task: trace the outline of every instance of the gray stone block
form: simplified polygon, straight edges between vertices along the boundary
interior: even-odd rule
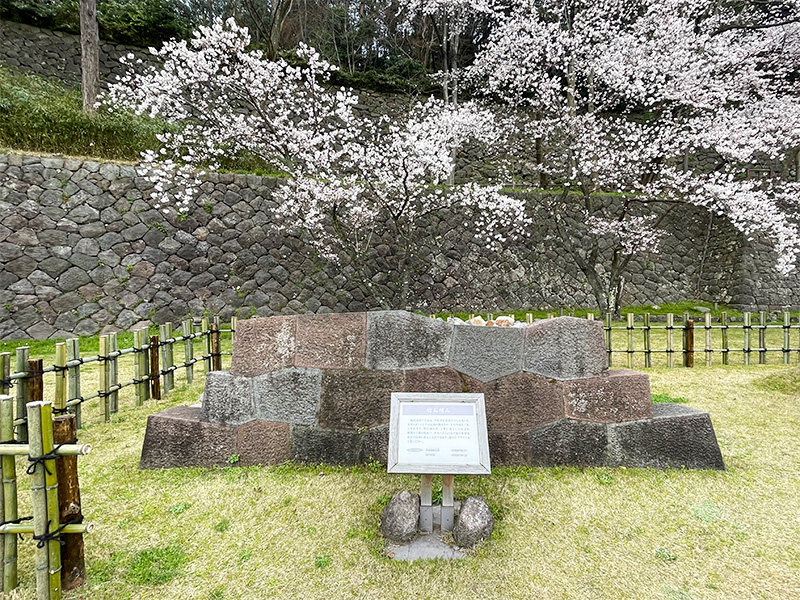
[[[608,425],[609,464],[613,466],[622,465],[630,467],[655,468],[724,469],[725,467],[709,414],[689,407],[677,404],[654,404],[653,409],[653,419]]]
[[[203,419],[213,423],[232,424],[241,424],[257,418],[254,408],[253,383],[252,378],[233,375],[226,371],[210,371],[207,376],[203,397],[202,412]]]
[[[254,418],[304,425],[317,425],[322,385],[322,370],[307,368],[289,368],[253,378],[253,410]]]
[[[330,430],[311,426],[293,425],[290,433],[292,457],[296,460],[311,463],[321,463],[345,465],[354,465],[360,462],[361,435],[355,431]]]
[[[441,321],[403,311],[367,312],[367,334],[366,367],[370,369],[387,370],[447,366],[449,358],[453,326]]]
[[[359,462],[364,463],[376,461],[382,464],[388,464],[389,424],[370,428],[363,434],[361,445]]]
[[[525,329],[524,370],[561,380],[576,379],[601,376],[606,372],[608,367],[602,322],[570,317],[557,318],[539,321]]]
[[[454,327],[453,339],[449,365],[456,370],[482,382],[486,382],[521,371],[522,365],[524,334],[521,328],[487,327],[460,325]]]
[[[531,465],[545,467],[568,465],[581,466],[602,466],[606,464],[607,454],[607,430],[604,424],[566,419],[534,428],[528,432],[528,437],[531,451],[530,456]]]
[[[140,461],[140,469],[170,468],[192,466],[222,466],[228,464],[228,459],[236,453],[236,427],[232,426],[206,422],[201,420],[201,409],[196,407],[176,407],[149,416]]]
[[[453,534],[456,544],[463,548],[470,548],[476,545],[481,540],[488,539],[493,530],[494,520],[490,509],[484,498],[477,496],[467,498],[462,502],[458,518],[453,529]]]

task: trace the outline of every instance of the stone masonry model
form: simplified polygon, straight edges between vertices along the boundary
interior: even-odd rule
[[[374,459],[386,463],[391,392],[468,392],[485,394],[490,451],[493,465],[570,465],[724,469],[724,464],[708,414],[678,404],[652,404],[648,376],[637,371],[608,369],[601,322],[567,317],[536,322],[525,328],[481,327],[451,324],[400,310],[364,313],[288,316],[252,319],[238,324],[230,372],[209,372],[200,406],[174,408],[149,416],[141,460],[141,468],[224,465],[236,454],[240,464],[274,464],[293,459],[317,463],[354,464]]]

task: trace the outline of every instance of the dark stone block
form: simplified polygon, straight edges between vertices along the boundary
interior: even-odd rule
[[[474,387],[481,388],[481,383],[449,367],[437,367],[433,368],[414,369],[405,371],[405,383],[403,391],[408,392],[441,393],[466,393],[472,391],[479,393],[484,390],[480,389],[470,389],[470,383]]]
[[[267,465],[280,464],[292,458],[290,443],[290,424],[284,423],[256,420],[240,426],[236,428],[236,452],[239,456],[238,464],[242,466],[253,465]]]
[[[458,371],[483,382],[487,382],[523,370],[523,350],[524,334],[522,328],[484,327],[464,325],[454,327],[453,340],[450,356],[450,366]]]
[[[377,461],[383,464],[388,464],[389,424],[368,429],[363,435],[360,452],[359,462],[364,463],[373,461]]]
[[[244,320],[238,323],[236,334],[230,372],[236,375],[255,376],[290,367],[294,365],[296,342],[296,316],[279,316]]]
[[[608,367],[602,322],[572,317],[561,317],[538,321],[525,329],[524,370],[563,380],[596,377],[604,375]]]
[[[708,469],[725,469],[724,463],[710,418],[708,413],[677,404],[656,404],[653,408],[653,419],[610,425],[608,429],[609,464],[632,467]]]
[[[298,425],[293,425],[291,429],[291,451],[294,459],[309,463],[321,463],[347,465],[352,465],[360,462],[360,448],[362,435],[355,431],[334,430]]]
[[[367,333],[366,366],[369,369],[390,370],[395,369],[410,369],[447,366],[449,357],[453,327],[441,321],[403,311],[382,311],[367,313]]]
[[[207,374],[203,397],[202,408],[203,419],[211,422],[235,425],[243,423],[257,418],[254,408],[253,395],[253,379],[234,375],[226,371],[212,371]]]
[[[322,374],[322,397],[320,407],[319,422],[321,426],[336,429],[345,429],[374,426],[388,423],[391,403],[391,393],[404,390],[404,373],[399,371],[339,370],[324,370]]]
[[[564,382],[566,416],[570,418],[609,423],[648,419],[652,417],[652,402],[648,376],[644,373],[625,369],[609,371],[607,377],[595,377]]]
[[[568,465],[581,466],[602,466],[606,464],[607,444],[607,436],[606,425],[597,423],[566,419],[535,428],[528,432],[528,436],[530,447],[530,465],[545,467]]]
[[[322,380],[322,370],[307,368],[288,368],[253,378],[253,397],[254,417],[260,419],[306,425],[316,425],[319,411]]]
[[[176,467],[226,465],[230,457],[236,453],[236,427],[201,421],[201,409],[197,407],[176,407],[149,416],[142,450],[140,469],[172,468]]]
[[[562,382],[530,373],[518,372],[483,385],[488,429],[508,431],[525,432],[537,426],[565,418],[564,401],[564,386]]]
[[[366,313],[351,314],[300,315],[297,321],[295,365],[301,367],[310,367],[322,369],[344,369],[363,368],[365,363],[366,343]]]
[[[529,437],[527,432],[509,432],[505,431],[489,430],[488,437],[491,464],[493,467],[497,466],[520,465],[529,463],[531,458],[530,451]]]

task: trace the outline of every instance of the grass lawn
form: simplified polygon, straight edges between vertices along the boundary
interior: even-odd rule
[[[606,598],[611,599],[800,598],[800,374],[796,365],[649,370],[654,394],[682,399],[690,406],[710,412],[728,469],[724,472],[590,468],[496,468],[490,477],[456,478],[456,497],[484,494],[497,517],[495,533],[465,561],[397,563],[383,557],[378,525],[379,512],[394,492],[419,486],[416,477],[389,475],[378,465],[350,468],[288,464],[266,468],[197,468],[139,472],[138,462],[148,412],[195,402],[202,389],[202,378],[171,393],[168,399],[135,408],[130,387],[121,393],[120,412],[106,425],[97,401],[85,404],[82,442],[93,444],[93,453],[79,460],[84,516],[97,527],[85,538],[89,580],[84,588],[66,594],[65,598],[98,599],[156,598],[163,599],[352,598]],[[28,539],[20,544],[21,599],[34,596],[33,543]],[[25,475],[20,475],[20,515],[29,514]]]

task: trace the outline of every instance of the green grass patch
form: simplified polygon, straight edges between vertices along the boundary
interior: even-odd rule
[[[669,394],[665,393],[652,393],[652,401],[655,403],[676,403],[683,404],[688,402],[687,398],[674,397]]]
[[[161,548],[149,548],[136,553],[130,563],[125,574],[126,581],[135,585],[159,585],[164,584],[178,577],[186,563],[186,555],[183,549],[175,546],[169,546]]]

